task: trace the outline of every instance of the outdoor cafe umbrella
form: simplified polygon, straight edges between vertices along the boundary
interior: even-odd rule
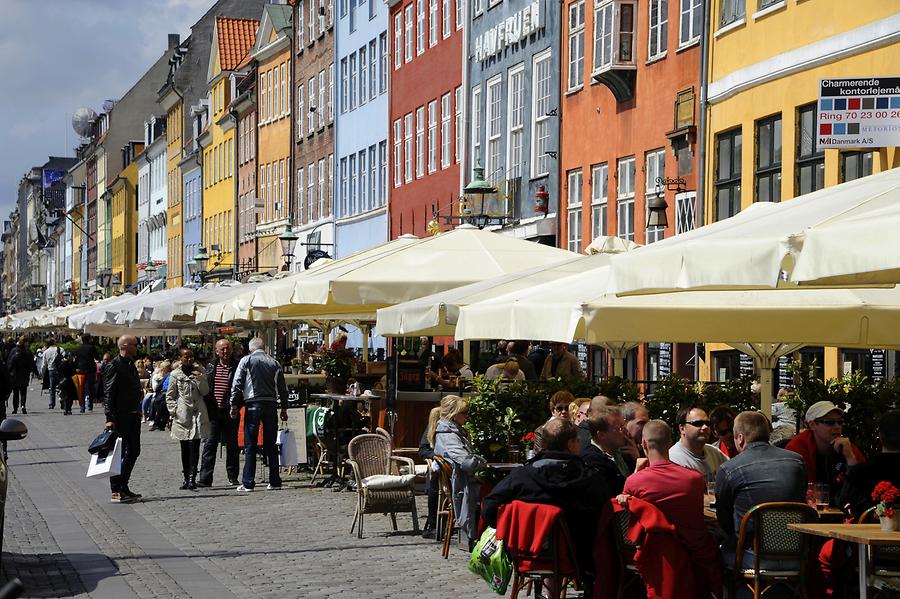
[[[618,295],[696,289],[761,289],[785,286],[784,281],[837,285],[890,283],[899,282],[900,243],[894,226],[900,219],[900,168],[823,189],[782,203],[757,202],[733,217],[613,257],[610,290]]]
[[[471,225],[462,225],[453,230],[421,239],[406,235],[381,245],[326,264],[285,280],[262,284],[253,298],[252,309],[270,313],[277,318],[321,318],[325,315],[353,314],[357,317],[365,315],[374,321],[376,309],[509,273],[557,262],[573,256],[572,252],[523,240],[504,234],[481,230]]]
[[[122,295],[104,299],[98,302],[90,304],[86,304],[82,309],[76,311],[68,316],[68,325],[70,329],[77,330],[84,330],[86,325],[90,324],[109,323],[113,323],[118,313],[117,306],[124,304],[135,297],[133,294],[127,293]]]

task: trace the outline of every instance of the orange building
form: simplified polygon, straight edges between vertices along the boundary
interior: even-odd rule
[[[580,253],[594,238],[603,235],[618,236],[644,245],[695,227],[697,166],[696,126],[702,13],[700,2],[674,2],[663,0],[570,0],[565,6],[563,37],[561,123],[561,227],[560,246]],[[647,380],[671,372],[692,373],[687,359],[693,356],[693,345],[673,347],[658,343],[632,353],[626,363],[629,376]],[[658,197],[666,200],[667,227],[648,227],[647,200]]]

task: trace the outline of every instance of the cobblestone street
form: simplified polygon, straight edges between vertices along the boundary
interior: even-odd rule
[[[454,547],[447,562],[441,558],[439,545],[411,533],[410,518],[398,515],[399,533],[391,533],[389,517],[375,515],[366,517],[364,540],[349,532],[355,506],[355,494],[312,487],[308,474],[286,475],[284,490],[267,492],[264,485],[249,495],[239,495],[225,485],[224,460],[219,461],[213,488],[179,492],[180,462],[178,447],[167,433],[142,430],[142,450],[130,486],[145,497],[141,504],[110,505],[108,481],[86,479],[87,445],[103,426],[102,409],[83,415],[64,416],[60,410],[48,411],[47,398],[32,390],[28,403],[29,414],[16,416],[28,425],[28,438],[9,444],[9,480],[2,562],[3,580],[19,576],[26,586],[25,597],[282,597],[418,597],[491,597],[486,584],[465,569],[467,554]],[[426,512],[424,498],[419,498],[420,523]]]

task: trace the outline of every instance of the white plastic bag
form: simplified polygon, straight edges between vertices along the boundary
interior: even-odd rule
[[[279,448],[279,462],[282,467],[297,466],[299,462],[298,457],[296,437],[293,431],[285,429],[285,430],[278,430],[277,441]]]
[[[86,477],[102,479],[121,474],[122,450],[122,439],[117,437],[113,450],[102,458],[97,454],[92,455]]]

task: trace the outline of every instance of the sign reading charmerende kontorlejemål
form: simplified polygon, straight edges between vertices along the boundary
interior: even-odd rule
[[[822,148],[886,147],[900,146],[900,77],[872,77],[855,79],[821,79],[818,109],[817,136],[817,147]]]
[[[500,22],[474,39],[474,56],[476,61],[483,61],[494,55],[501,53],[505,48],[517,43],[544,27],[542,0],[535,0],[511,16]]]

